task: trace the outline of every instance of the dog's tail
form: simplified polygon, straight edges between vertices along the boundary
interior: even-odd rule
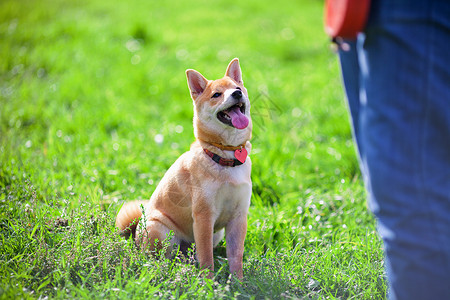
[[[121,236],[128,238],[131,234],[134,240],[137,224],[138,226],[139,218],[141,217],[142,213],[141,205],[145,205],[149,200],[135,200],[137,201],[126,202],[121,208],[116,218],[116,226],[121,230]]]

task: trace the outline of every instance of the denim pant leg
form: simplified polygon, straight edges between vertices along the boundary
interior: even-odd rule
[[[344,51],[340,48],[339,55],[341,66],[341,70],[344,82],[344,86],[347,97],[348,108],[350,112],[350,115],[352,123],[352,130],[353,136],[355,140],[359,140],[359,126],[356,125],[359,124],[360,102],[360,77],[358,57],[358,53],[356,50],[356,41],[346,41],[349,49],[350,50]],[[359,143],[357,143],[358,151],[360,154],[361,150],[359,148]]]
[[[390,299],[450,299],[450,67],[450,2],[444,0],[412,1],[392,0],[388,1],[374,0],[365,34],[360,35],[356,44],[351,45],[351,53],[340,53],[343,76],[352,117],[355,137],[358,145],[362,170],[369,195],[369,206],[378,218],[378,228],[385,245],[387,270],[390,287]]]

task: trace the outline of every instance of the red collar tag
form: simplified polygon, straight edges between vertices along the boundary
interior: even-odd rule
[[[247,150],[243,147],[243,148],[235,150],[234,155],[236,159],[242,163],[244,163],[246,159],[248,154]]]

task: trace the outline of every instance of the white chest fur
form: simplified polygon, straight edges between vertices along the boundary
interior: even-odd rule
[[[214,224],[214,229],[218,230],[225,227],[233,218],[247,213],[250,204],[251,190],[251,182],[246,181],[242,181],[239,183],[236,182],[223,184],[218,188],[213,206]]]

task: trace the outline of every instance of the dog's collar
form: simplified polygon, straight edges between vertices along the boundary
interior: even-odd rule
[[[243,162],[242,162],[237,159],[227,159],[220,156],[212,152],[207,149],[203,148],[204,152],[215,162],[222,166],[235,167],[243,164]],[[239,149],[241,148],[237,148],[237,150]]]
[[[235,159],[230,159],[221,157],[218,155],[203,147],[204,152],[214,161],[220,165],[225,166],[233,167],[241,165],[245,163],[248,153],[245,147],[246,142],[238,146],[233,146],[225,145],[213,142],[208,142],[201,140],[201,141],[219,149],[223,151],[234,151]]]

